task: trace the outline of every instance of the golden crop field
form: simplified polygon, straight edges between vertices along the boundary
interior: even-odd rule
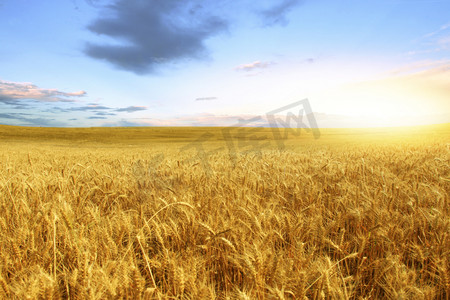
[[[304,130],[300,136],[290,134],[286,140],[273,140],[270,129],[232,129],[229,140],[223,137],[221,128],[88,128],[84,129],[32,128],[0,126],[0,298],[11,299],[450,299],[450,202],[450,124],[409,128],[347,129],[323,129],[318,140]]]

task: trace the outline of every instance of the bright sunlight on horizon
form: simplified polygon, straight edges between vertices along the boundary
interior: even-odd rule
[[[224,299],[450,299],[449,261],[450,215],[450,0],[235,0],[0,0],[0,299]]]
[[[450,1],[405,1],[397,0],[365,1],[347,0],[343,2],[301,0],[227,1],[85,0],[44,1],[0,0],[0,125],[58,127],[171,126],[229,126],[261,116],[302,99],[308,99],[319,128],[406,126],[449,123],[450,114]]]

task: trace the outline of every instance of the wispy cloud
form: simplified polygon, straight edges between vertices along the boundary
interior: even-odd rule
[[[245,119],[249,119],[255,117],[252,115],[217,115],[211,114],[204,113],[200,114],[188,115],[164,119],[156,118],[144,118],[124,119],[117,121],[104,123],[103,126],[229,126],[235,124],[239,124],[239,120]],[[258,122],[253,122],[250,126],[260,126],[266,124],[263,119]]]
[[[12,82],[8,81],[0,80],[0,102],[8,104],[13,104],[17,105],[17,102],[23,100],[33,100],[43,102],[75,102],[75,98],[86,96],[87,93],[84,91],[72,92],[65,92],[55,89],[48,89],[40,88],[35,85],[31,83],[23,82]]]
[[[446,51],[450,49],[450,23],[446,23],[438,28],[438,29],[432,32],[426,34],[414,41],[420,45],[421,49],[415,49],[406,53],[408,55],[418,55],[422,54],[435,53],[443,51]]]
[[[90,105],[78,107],[74,107],[66,109],[68,111],[90,111],[107,110],[111,110],[112,108],[100,105],[94,104],[95,105]]]
[[[63,108],[61,107],[53,107],[50,111],[55,113],[64,112],[96,112],[96,115],[115,115],[117,114],[112,112],[127,112],[129,113],[139,111],[143,111],[149,109],[145,106],[130,106],[122,108],[116,108],[105,106],[98,104],[89,104],[84,106]],[[111,112],[105,112],[109,110]]]
[[[438,39],[438,41],[437,41],[439,45],[446,49],[450,46],[450,34],[446,36],[444,36]]]
[[[113,116],[118,115],[114,113],[98,112],[96,113],[95,114],[95,115],[100,116]]]
[[[388,75],[401,75],[412,74],[424,71],[436,69],[450,65],[450,60],[422,60],[424,61],[419,61],[405,65],[390,71]]]
[[[239,114],[235,115],[220,115],[205,113],[200,113],[198,114],[186,115],[163,119],[157,118],[139,118],[125,119],[104,123],[103,126],[222,126],[245,127],[269,127],[274,126],[270,122],[266,115]],[[293,126],[299,125],[293,122],[288,125]],[[277,116],[282,119],[286,119],[286,116]]]
[[[66,126],[67,124],[63,122],[54,119],[43,117],[32,117],[31,118],[32,114],[24,113],[0,113],[0,120],[5,119],[9,120],[8,124],[14,125],[29,126],[48,126],[55,127]]]
[[[92,120],[99,119],[108,119],[105,117],[92,116],[90,117],[86,118]]]
[[[209,101],[216,100],[219,98],[215,97],[198,97],[200,98],[196,98],[195,101]]]
[[[443,31],[447,31],[445,30],[450,29],[450,23],[447,23],[443,25],[438,29],[432,32],[428,33],[423,36],[424,38],[428,38],[439,34]]]
[[[139,111],[143,111],[148,109],[147,107],[143,106],[128,106],[128,107],[116,109],[115,111],[120,112],[127,112],[129,113]]]
[[[254,62],[240,65],[236,67],[235,68],[236,71],[243,71],[247,72],[252,71],[259,69],[264,69],[274,64],[273,62],[266,62],[256,61]]]

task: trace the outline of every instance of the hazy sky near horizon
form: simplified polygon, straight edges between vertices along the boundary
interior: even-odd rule
[[[0,124],[36,126],[61,126],[232,125],[240,118],[253,118],[307,97],[320,127],[384,126],[425,124],[450,122],[450,1],[424,0],[335,1],[331,0],[215,0],[0,0]]]

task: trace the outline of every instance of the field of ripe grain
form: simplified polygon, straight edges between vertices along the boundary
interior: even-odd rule
[[[323,130],[318,140],[307,134],[277,142],[270,138],[270,130],[253,131],[250,137],[241,131],[233,133],[231,141],[222,139],[220,128],[105,128],[81,129],[27,128],[0,126],[0,298],[31,299],[448,299],[450,295],[450,202],[450,124],[419,128],[355,130]]]

